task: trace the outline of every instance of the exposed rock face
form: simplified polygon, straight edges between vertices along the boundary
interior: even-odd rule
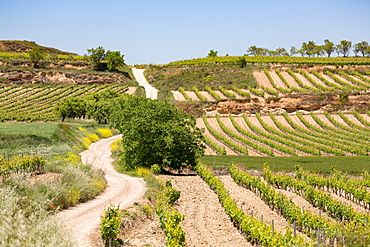
[[[40,83],[75,84],[94,84],[117,83],[121,83],[131,79],[124,75],[120,74],[98,74],[80,73],[70,72],[46,71],[35,71],[37,70],[27,71],[17,70],[15,71],[2,71],[0,74],[0,78],[4,78],[8,79],[12,83],[16,83],[20,84],[25,83],[30,83],[35,84]]]
[[[356,95],[348,96],[348,100],[345,102],[341,101],[339,96],[334,94],[321,95],[307,94],[301,94],[297,95],[292,95],[273,100],[265,99],[258,99],[239,101],[220,101],[205,109],[206,114],[210,116],[218,114],[234,114],[236,115],[244,113],[248,114],[261,113],[261,114],[274,113],[279,114],[285,112],[291,113],[297,111],[314,111],[318,110],[325,111],[331,111],[340,108],[346,110],[354,109],[354,107],[363,107],[370,106],[370,94]]]

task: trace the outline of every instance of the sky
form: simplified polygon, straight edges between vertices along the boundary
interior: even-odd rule
[[[289,50],[292,45],[299,49],[303,43],[312,40],[321,46],[326,38],[337,44],[342,40],[349,40],[354,44],[363,41],[370,42],[370,0],[224,0],[159,0],[155,1],[143,0],[33,0],[0,0],[0,40],[25,40],[34,41],[39,44],[82,55],[87,53],[87,49],[101,46],[107,50],[121,51],[127,64],[164,64],[178,60],[205,57],[211,49],[217,51],[219,56],[229,55],[234,56],[246,54],[248,48],[253,45],[273,50],[282,47]]]

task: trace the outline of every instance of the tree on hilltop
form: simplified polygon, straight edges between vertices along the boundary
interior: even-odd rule
[[[350,41],[345,40],[341,40],[339,44],[337,45],[338,53],[344,54],[343,55],[344,57],[348,57],[348,56],[350,52],[350,50],[352,46],[352,42]]]
[[[207,56],[208,57],[217,57],[218,55],[218,51],[210,50],[210,51]]]
[[[313,41],[308,41],[307,43],[305,42],[302,43],[302,49],[305,53],[306,55],[307,53],[308,57],[310,57],[314,54],[315,54],[316,43]]]
[[[290,56],[293,56],[298,53],[298,51],[295,46],[291,46],[290,51]]]
[[[369,46],[368,42],[364,41],[361,42],[354,45],[354,51],[357,56],[357,53],[362,53],[362,56],[365,56],[366,52],[366,50]]]
[[[330,41],[327,39],[324,40],[325,44],[321,47],[323,47],[323,49],[327,55],[329,58],[334,51],[335,51],[335,47],[334,43]]]
[[[106,54],[105,55],[105,50],[103,47],[99,46],[98,47],[94,49],[95,48],[87,49],[89,57],[89,61],[90,60],[92,64],[95,69],[100,70],[102,69],[102,65],[101,63],[104,58],[105,58]]]
[[[31,49],[33,50],[28,51],[29,56],[34,68],[38,68],[39,66],[39,62],[45,58],[46,54],[41,50],[37,48]]]

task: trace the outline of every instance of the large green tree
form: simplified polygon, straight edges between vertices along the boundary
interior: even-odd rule
[[[68,97],[70,98],[65,98],[59,102],[57,104],[54,110],[57,115],[62,118],[62,122],[63,121],[67,118],[73,118],[71,119],[85,117],[86,113],[86,103],[84,99],[80,97]]]
[[[110,71],[116,71],[119,66],[123,66],[125,64],[124,60],[124,56],[123,54],[122,56],[120,51],[107,51],[106,54],[107,66]]]
[[[196,122],[193,116],[179,110],[167,102],[148,99],[140,96],[125,95],[125,97],[116,98],[110,120],[111,126],[119,130],[122,134],[122,143],[123,149],[120,159],[120,163],[125,169],[130,170],[139,167],[150,167],[157,163],[161,168],[182,169],[189,166],[192,167],[196,165],[198,160],[204,152],[204,146],[202,145],[203,137],[200,130],[196,126]]]
[[[99,46],[98,47],[94,49],[95,48],[87,49],[89,57],[89,59],[91,63],[95,68],[95,69],[100,70],[102,69],[102,61],[105,57],[106,55],[105,50],[103,47]]]
[[[106,91],[88,94],[84,97],[86,104],[86,115],[92,118],[96,121],[101,124],[105,124],[108,123],[110,116],[112,110],[114,106],[113,101],[114,98],[120,97],[120,94],[116,92],[108,90],[104,90]]]

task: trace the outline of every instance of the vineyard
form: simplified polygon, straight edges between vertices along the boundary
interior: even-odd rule
[[[221,175],[204,164],[199,164],[196,169],[199,176],[194,177],[168,176],[163,177],[171,180],[174,188],[182,192],[178,202],[174,208],[185,217],[182,226],[186,234],[186,246],[212,246],[216,244],[224,246],[365,246],[369,244],[369,178],[369,174],[365,172],[356,178],[351,177],[337,170],[333,169],[330,176],[313,173],[296,166],[294,171],[296,175],[292,173],[274,173],[267,166],[257,174],[232,164],[229,170],[230,175]]]
[[[326,57],[298,57],[276,56],[225,56],[221,57],[214,57],[200,58],[188,60],[177,61],[166,64],[166,66],[184,66],[189,65],[212,64],[239,64],[243,58],[246,64],[279,64],[302,65],[308,65],[312,64],[317,65],[332,65],[336,66],[353,65],[370,65],[370,59],[361,57],[362,58],[355,58],[333,57],[330,58]]]
[[[205,142],[207,147],[206,154],[248,155],[251,156],[368,156],[370,149],[370,114],[360,114],[355,111],[351,113],[344,113],[340,112],[333,114],[326,113],[320,114],[312,112],[309,114],[302,114],[298,112],[291,114],[284,113],[280,115],[268,114],[270,115],[262,115],[257,113],[254,115],[249,115],[220,117],[218,114],[216,117],[205,117],[197,119],[197,127],[204,129]]]
[[[330,71],[321,72],[313,70],[309,72],[302,70],[297,71],[276,69],[272,70],[265,69],[262,71],[254,71],[253,74],[257,81],[259,86],[257,87],[240,88],[233,86],[226,88],[220,85],[216,89],[206,86],[203,91],[199,90],[195,85],[190,92],[182,88],[177,89],[180,93],[174,93],[175,100],[180,101],[212,101],[245,99],[258,98],[267,98],[280,97],[287,94],[294,93],[315,93],[352,92],[364,93],[370,89],[370,77],[368,73],[360,73],[355,71],[347,72],[343,71],[329,72]]]
[[[57,120],[54,110],[56,103],[65,98],[72,97],[79,97],[88,93],[99,92],[106,90],[111,90],[120,93],[128,92],[129,93],[133,93],[134,89],[124,85],[118,84],[103,84],[101,85],[95,84],[93,85],[46,85],[28,86],[30,85],[19,86],[15,85],[11,86],[0,86],[0,121],[53,121]]]

